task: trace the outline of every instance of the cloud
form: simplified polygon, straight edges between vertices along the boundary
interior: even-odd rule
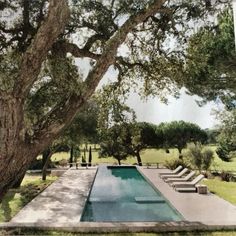
[[[212,113],[212,109],[217,107],[213,102],[208,102],[205,106],[199,107],[195,101],[200,99],[196,96],[190,96],[185,93],[184,90],[181,90],[181,95],[179,99],[177,99],[170,97],[168,105],[162,104],[158,98],[149,98],[145,101],[141,100],[138,94],[134,93],[130,94],[128,101],[128,105],[136,111],[138,121],[144,121],[156,124],[163,122],[168,122],[176,120],[182,120],[198,124],[201,128],[210,128],[214,127],[217,123],[216,119]]]

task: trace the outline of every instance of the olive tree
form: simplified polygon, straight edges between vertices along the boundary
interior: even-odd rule
[[[203,148],[203,146],[199,143],[193,144],[195,143],[192,143],[188,144],[188,155],[190,159],[190,161],[193,165],[195,167],[199,170],[199,173],[201,170],[205,170],[207,171],[210,167],[214,158],[214,154],[213,151],[207,148]]]

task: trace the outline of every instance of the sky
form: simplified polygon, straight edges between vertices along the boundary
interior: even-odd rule
[[[186,94],[183,88],[180,93],[181,94],[179,99],[175,99],[174,97],[169,97],[169,101],[168,105],[163,104],[157,97],[153,98],[149,97],[144,102],[137,93],[132,92],[128,98],[127,105],[132,108],[135,112],[137,117],[137,121],[142,121],[149,122],[154,124],[158,124],[162,122],[170,122],[176,120],[184,120],[184,121],[198,124],[202,129],[208,128],[212,128],[217,125],[217,121],[213,113],[213,110],[218,108],[217,105],[212,102],[210,102],[205,105],[201,107],[198,106],[195,100],[200,100],[199,96],[190,96]],[[100,88],[109,81],[115,80],[116,74],[114,71],[115,70],[108,70],[98,87]],[[86,77],[90,69],[89,63],[87,59],[82,60],[78,59],[77,64],[82,70],[84,77]]]
[[[163,122],[170,122],[176,120],[184,120],[184,121],[198,124],[202,128],[212,128],[217,125],[217,121],[213,113],[213,110],[218,108],[217,105],[212,102],[210,102],[205,105],[201,107],[198,106],[195,100],[199,100],[199,97],[195,96],[190,96],[185,93],[184,90],[181,90],[181,95],[179,99],[176,99],[170,96],[168,105],[162,104],[158,98],[149,98],[145,101],[141,100],[138,94],[132,93],[128,100],[128,105],[135,110],[137,117],[137,121],[144,121],[156,124]]]

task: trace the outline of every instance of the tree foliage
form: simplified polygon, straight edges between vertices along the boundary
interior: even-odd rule
[[[214,154],[212,150],[205,148],[204,149],[200,143],[193,144],[195,143],[192,143],[188,145],[188,155],[190,159],[190,161],[199,171],[204,170],[208,171],[207,170],[209,169],[214,158]]]
[[[110,157],[112,156],[113,157],[118,161],[119,165],[121,164],[121,160],[125,160],[128,157],[129,153],[127,149],[126,143],[127,135],[126,130],[127,132],[125,125],[119,125],[117,124],[112,127],[111,127],[106,131],[106,135],[104,134],[103,136],[103,140],[100,144],[101,151],[100,152],[100,156],[103,157],[105,156]]]
[[[127,133],[127,137],[128,137],[125,144],[130,155],[131,155],[137,158],[137,164],[141,166],[142,164],[141,155],[141,151],[145,149],[150,147],[152,148],[156,148],[161,146],[163,141],[163,137],[160,132],[159,134],[157,131],[156,125],[145,122],[136,122],[128,125],[126,129]]]
[[[217,136],[219,135],[220,131],[218,128],[212,128],[210,129],[205,129],[205,131],[207,134],[207,143],[210,144],[215,144],[216,146],[217,142]]]
[[[160,128],[162,129],[164,138],[164,145],[168,148],[170,147],[177,148],[179,152],[179,157],[182,158],[182,149],[186,147],[187,143],[194,142],[198,142],[205,143],[207,140],[207,135],[205,131],[201,129],[198,125],[192,123],[181,121],[172,121],[174,122],[160,124]]]
[[[232,10],[229,8],[221,12],[218,16],[217,24],[210,26],[200,28],[199,32],[194,35],[190,38],[187,53],[187,57],[184,84],[191,94],[196,94],[203,98],[205,101],[214,100],[220,100],[227,106],[232,106],[235,100],[236,84],[236,66],[235,61],[236,57],[234,41],[234,36],[233,15]]]
[[[128,123],[124,122],[121,124],[117,124],[111,127],[107,132],[101,144],[102,154],[104,154],[104,149],[108,155],[113,156],[118,160],[117,155],[121,155],[121,151],[123,156],[119,160],[126,159],[127,155],[133,156],[137,158],[137,164],[142,166],[141,151],[149,147],[160,147],[162,144],[162,140],[160,140],[160,134],[159,137],[156,133],[156,125],[144,122],[132,122]],[[121,148],[118,150],[116,149]]]
[[[236,122],[235,118],[236,100],[236,66],[235,62],[236,57],[234,39],[234,34],[233,13],[231,8],[228,8],[219,13],[217,24],[212,27],[202,27],[200,31],[191,38],[188,49],[188,57],[186,69],[187,73],[185,84],[191,93],[197,94],[207,100],[212,100],[221,101],[224,105],[224,111],[216,111],[217,118],[220,122],[219,129],[220,133],[217,140],[219,144],[217,151],[218,156],[224,161],[228,161],[235,156],[235,126]],[[195,82],[196,86],[192,86]]]
[[[218,114],[218,118],[221,122],[220,129],[220,133],[218,137],[219,146],[217,150],[216,151],[218,155],[222,160],[226,161],[230,161],[231,159],[236,157],[236,109],[231,110],[233,111],[223,111],[219,113]]]
[[[127,143],[129,142],[129,129],[130,125],[135,121],[135,114],[133,110],[128,107],[125,103],[125,98],[120,96],[119,92],[113,85],[103,86],[103,89],[97,93],[96,99],[99,105],[98,125],[98,129],[100,144],[100,157],[106,157],[113,156],[117,160],[119,164],[121,164],[121,160],[125,160],[129,154],[129,151],[127,147]]]

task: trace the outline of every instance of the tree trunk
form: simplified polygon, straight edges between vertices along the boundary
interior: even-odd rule
[[[19,188],[20,187],[23,180],[25,176],[25,173],[23,173],[22,176],[20,176],[18,180],[16,182],[12,187],[13,188]]]
[[[51,150],[50,152],[50,148],[47,148],[47,149],[43,151],[42,156],[42,166],[43,168],[48,158],[48,155],[49,157]]]
[[[118,159],[118,164],[121,165],[121,161],[122,160]]]
[[[42,162],[43,161],[42,176],[42,180],[45,181],[47,176],[47,171],[51,156],[52,156],[53,153],[49,148],[43,152],[43,158]]]
[[[0,89],[0,202],[1,202],[6,192],[18,182],[25,173],[31,163],[45,147],[49,145],[53,138],[52,136],[48,141],[41,142],[37,140],[33,145],[26,136],[26,133],[24,125],[24,107],[25,99],[35,80],[37,79],[40,72],[41,66],[54,42],[63,31],[69,17],[69,8],[66,1],[51,0],[49,6],[48,15],[44,22],[41,25],[26,53],[23,54],[21,63],[20,64],[17,79],[10,92],[7,92]],[[46,138],[45,133],[44,134],[42,138]],[[9,78],[3,78],[7,81]]]
[[[16,184],[22,176],[24,176],[30,165],[33,159],[34,160],[38,155],[38,153],[36,153],[28,149],[24,146],[18,146],[19,150],[17,154],[13,156],[12,157],[13,161],[5,162],[4,159],[1,159],[0,162],[1,169],[0,174],[0,203],[6,193],[6,192]]]
[[[137,161],[139,166],[142,166],[142,162],[141,157],[139,152],[136,152]]]
[[[182,152],[182,148],[178,147],[179,155],[179,159],[181,159],[182,161],[183,157]]]
[[[88,166],[90,166],[91,168],[92,158],[92,150],[90,145],[89,151],[89,155]]]
[[[86,162],[86,148],[84,148],[84,158]]]
[[[23,139],[24,141],[23,130],[23,107],[20,99],[16,99],[9,94],[2,97],[0,97],[0,200],[7,190],[15,185],[21,180],[24,175],[26,170],[23,166],[27,163],[26,158],[24,154]]]
[[[74,166],[73,165],[72,162],[73,164],[74,154],[74,148],[72,144],[70,151],[70,157],[69,161],[70,163],[70,167]]]
[[[19,98],[15,98],[10,94],[0,97],[0,202],[1,202],[5,194],[9,189],[18,184],[22,179],[29,167],[31,163],[40,153],[46,146],[46,142],[37,143],[37,146],[36,146],[30,142],[25,134],[23,119],[24,114],[23,109],[23,101]]]

